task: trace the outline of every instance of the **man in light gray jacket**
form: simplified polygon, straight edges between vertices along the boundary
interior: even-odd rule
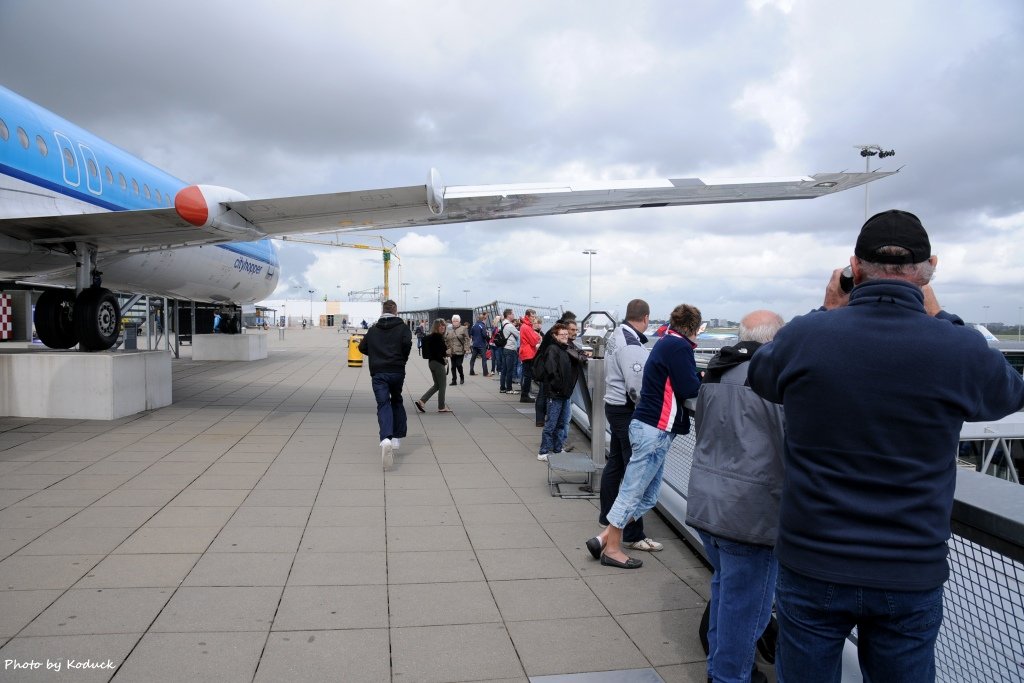
[[[784,421],[782,407],[760,398],[747,384],[748,361],[762,344],[771,341],[784,322],[776,313],[762,310],[747,314],[740,323],[739,344],[723,348],[709,363],[697,401],[695,421],[696,439],[688,491],[686,523],[697,529],[713,569],[708,632],[708,681],[751,681],[756,642],[769,622],[778,567],[773,551],[776,539],[783,474]]]

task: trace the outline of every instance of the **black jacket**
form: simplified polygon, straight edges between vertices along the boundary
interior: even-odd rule
[[[538,356],[538,360],[534,364],[535,372],[540,371],[549,396],[559,399],[570,399],[578,379],[579,370],[582,363],[580,355],[575,348],[553,341],[544,351],[543,356]]]
[[[445,364],[447,356],[447,347],[445,337],[442,333],[432,333],[424,337],[423,345],[422,349],[424,358],[430,361],[434,361]]]
[[[411,352],[412,344],[412,335],[410,329],[401,318],[386,313],[368,330],[359,345],[360,352],[369,356],[369,370],[371,375],[386,372],[405,372],[405,365]]]

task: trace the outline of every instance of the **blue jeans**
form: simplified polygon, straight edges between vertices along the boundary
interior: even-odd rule
[[[500,378],[500,389],[507,391],[511,391],[512,387],[512,378],[516,363],[518,360],[518,350],[510,350],[506,348],[499,349],[503,355],[503,365]]]
[[[622,530],[630,520],[638,519],[656,504],[662,481],[666,456],[674,438],[674,434],[658,429],[633,418],[629,427],[629,436],[633,452],[619,488],[619,493],[607,516],[610,524]]]
[[[564,443],[563,428],[568,419],[569,405],[569,400],[551,397],[547,398],[547,409],[539,453],[544,454],[551,452],[560,453],[563,449]]]
[[[548,398],[547,393],[547,382],[534,382],[537,388],[535,404],[535,414],[536,422],[541,422],[545,421],[547,412],[547,402]]]
[[[503,367],[504,351],[502,348],[492,346],[488,347],[492,355],[492,372],[496,373],[500,376]]]
[[[378,372],[371,377],[371,383],[377,406],[377,415],[381,440],[394,437],[401,438],[405,437],[407,432],[407,417],[403,402],[402,394],[405,374],[398,372]]]
[[[600,505],[599,524],[608,525],[607,515],[616,500],[625,471],[632,457],[632,449],[629,439],[629,427],[634,409],[626,405],[621,406],[605,404],[605,413],[610,432],[609,452],[605,468],[602,473],[600,487]],[[642,516],[626,525],[623,529],[622,541],[629,543],[646,539]]]
[[[854,626],[858,626],[858,657],[865,682],[876,683],[887,681],[912,682],[935,681],[934,646],[943,615],[943,586],[923,591],[894,591],[823,582],[780,566],[776,590],[776,607],[779,626],[776,672],[779,683],[815,683],[840,681],[843,644]]]
[[[475,374],[474,368],[477,357],[481,358],[481,364],[482,368],[481,371],[485,376],[489,374],[486,356],[486,348],[481,348],[473,347],[471,352],[470,369],[470,375]]]
[[[708,678],[718,683],[748,683],[754,663],[756,643],[770,620],[778,566],[772,547],[756,545],[726,539],[698,529],[706,553],[713,568],[708,636],[709,652],[707,662]]]

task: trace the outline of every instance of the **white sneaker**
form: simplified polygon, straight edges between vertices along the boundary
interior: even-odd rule
[[[380,442],[382,457],[382,463],[385,470],[390,468],[393,463],[393,445],[391,439],[385,439]]]
[[[649,538],[645,538],[640,541],[631,543],[625,543],[624,545],[632,549],[637,550],[651,552],[657,552],[663,550],[664,546],[660,543]]]
[[[397,452],[400,448],[400,439],[398,438],[392,438],[391,441],[393,450]]]
[[[537,459],[538,461],[547,462],[548,460],[548,454],[546,453],[541,453],[537,455]]]

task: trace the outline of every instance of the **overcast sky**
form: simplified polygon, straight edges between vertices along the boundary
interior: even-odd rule
[[[0,83],[185,180],[228,186],[254,198],[421,184],[432,166],[452,185],[605,178],[796,175],[865,169],[856,144],[879,144],[897,155],[871,166],[903,171],[869,186],[871,212],[898,207],[918,214],[928,229],[939,264],[935,286],[941,303],[966,319],[1017,323],[1024,299],[1024,4],[1018,0],[966,2],[943,0],[832,2],[750,0],[746,2],[417,2],[152,0],[0,0]],[[643,297],[660,318],[679,302],[696,304],[706,317],[738,318],[752,308],[773,308],[788,318],[818,305],[832,268],[846,264],[865,214],[863,189],[809,201],[653,209],[478,223],[385,233],[398,247],[410,307],[436,303],[464,305],[499,300],[587,309],[589,260],[580,251],[592,247],[594,307],[622,310],[628,298]],[[376,253],[282,244],[282,286],[329,293],[370,288],[383,282]]]

